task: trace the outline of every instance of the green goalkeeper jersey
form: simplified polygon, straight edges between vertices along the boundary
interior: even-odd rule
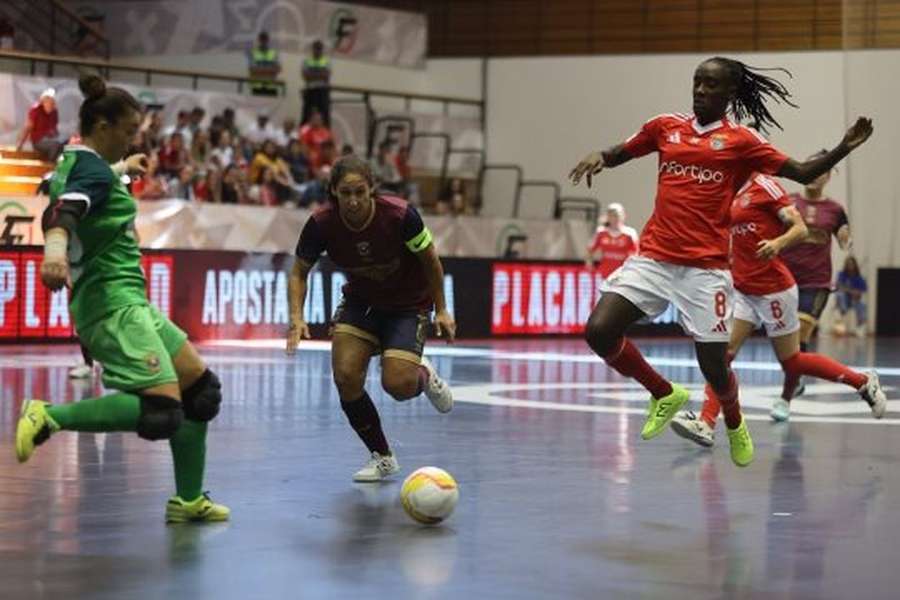
[[[66,146],[55,170],[50,187],[50,207],[59,202],[84,202],[86,209],[76,228],[70,234],[68,245],[68,257],[72,282],[70,309],[77,330],[101,319],[110,312],[125,306],[148,303],[144,276],[141,266],[141,254],[136,240],[134,224],[138,206],[119,177],[100,155],[86,146]]]

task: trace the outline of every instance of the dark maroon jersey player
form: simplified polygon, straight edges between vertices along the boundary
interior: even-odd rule
[[[352,478],[359,482],[376,482],[398,472],[399,465],[385,438],[379,415],[364,386],[371,356],[381,354],[382,388],[400,402],[424,393],[441,414],[452,410],[452,392],[423,353],[432,306],[435,311],[435,329],[452,342],[457,326],[447,310],[443,289],[443,270],[432,237],[415,208],[399,198],[377,194],[370,165],[357,157],[347,156],[334,164],[328,185],[329,205],[312,214],[305,225],[299,239],[289,285],[291,323],[287,336],[287,353],[293,354],[302,338],[310,337],[303,311],[308,273],[323,252],[347,275],[343,298],[334,315],[332,333],[332,369],[342,408],[350,423],[372,455],[368,461]]]
[[[368,222],[359,232],[348,226],[342,218],[338,206],[332,203],[316,211],[307,222],[301,234],[295,255],[312,265],[324,251],[349,280],[343,289],[344,298],[376,308],[390,310],[430,310],[433,303],[423,264],[415,255],[431,244],[431,236],[416,209],[400,198],[378,195],[374,198],[375,208]]]

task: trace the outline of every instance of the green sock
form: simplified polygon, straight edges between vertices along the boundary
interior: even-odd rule
[[[181,426],[169,442],[173,458],[176,484],[176,493],[183,501],[190,502],[196,500],[202,493],[205,463],[207,423],[185,419]]]
[[[47,406],[47,412],[51,419],[64,430],[90,432],[135,431],[140,413],[140,400],[137,395],[123,392],[119,392],[96,398],[91,398],[68,404],[56,404]]]

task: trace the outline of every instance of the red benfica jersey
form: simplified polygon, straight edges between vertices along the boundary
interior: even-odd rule
[[[793,286],[795,282],[788,268],[779,257],[768,260],[756,256],[759,242],[776,238],[784,233],[785,225],[779,217],[779,212],[792,204],[783,188],[772,178],[762,175],[755,175],[737,194],[731,208],[731,267],[735,288],[744,294],[758,296],[780,292]]]
[[[341,218],[336,203],[330,202],[310,216],[300,236],[295,254],[312,266],[324,251],[340,270],[345,273],[348,282],[342,290],[346,298],[375,308],[394,311],[431,310],[433,302],[423,265],[410,248],[413,241],[420,238],[426,227],[415,208],[400,198],[378,195],[375,201],[375,211],[369,223],[360,231],[351,230]]]
[[[622,226],[619,231],[613,231],[602,225],[597,229],[589,249],[591,253],[602,251],[601,259],[596,267],[602,277],[606,278],[623,264],[628,257],[637,252],[638,244],[638,239],[636,231],[632,227]]]
[[[640,240],[640,254],[661,261],[701,268],[728,269],[729,211],[734,195],[754,172],[773,174],[779,170],[788,157],[773,147],[756,131],[725,119],[702,126],[690,114],[670,114],[654,117],[624,143],[625,151],[635,158],[654,152],[659,152],[658,185],[654,211],[643,231]]]

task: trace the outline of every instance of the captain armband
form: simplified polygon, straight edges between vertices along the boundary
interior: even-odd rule
[[[433,241],[432,235],[430,231],[427,227],[423,227],[421,232],[410,240],[406,241],[406,245],[411,252],[418,253],[428,248],[428,247]]]

